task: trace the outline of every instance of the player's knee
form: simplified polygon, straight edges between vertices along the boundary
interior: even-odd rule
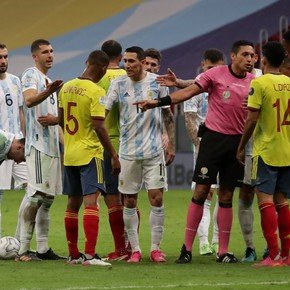
[[[124,195],[124,206],[128,208],[135,208],[137,205],[137,197],[134,195]]]

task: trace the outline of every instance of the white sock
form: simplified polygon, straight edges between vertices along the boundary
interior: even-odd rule
[[[140,251],[141,252],[139,244],[138,231],[138,217],[136,208],[130,208],[124,207],[123,212],[123,216],[125,227],[126,233],[127,231],[128,239],[129,240],[132,250],[132,252]]]
[[[211,201],[207,199],[206,200],[204,204],[203,215],[200,223],[198,229],[197,233],[199,238],[200,246],[207,244],[209,244],[208,240],[208,236],[210,221],[210,211]]]
[[[163,236],[164,228],[164,206],[159,207],[151,206],[150,214],[149,219],[151,231],[151,251],[158,250]]]
[[[43,197],[43,202],[38,211],[36,217],[36,223],[35,227],[36,231],[37,253],[45,253],[49,250],[48,241],[49,225],[50,223],[49,210],[54,200],[53,198]]]
[[[2,204],[4,191],[2,190],[0,190],[0,239],[2,236]]]
[[[24,206],[21,215],[20,220],[21,218],[20,229],[20,247],[19,254],[22,254],[29,250],[30,250],[30,243],[32,238],[35,225],[35,220],[37,212],[42,203],[43,199],[44,198],[40,195],[36,194],[32,197],[27,197],[27,201]]]
[[[252,203],[246,203],[241,199],[239,199],[238,209],[238,213],[239,221],[241,228],[243,236],[246,246],[247,247],[254,249],[253,238],[253,226],[254,216],[253,212]]]
[[[218,202],[218,198],[217,198],[213,214],[213,231],[212,244],[218,244],[218,230],[217,215],[219,206]]]
[[[21,221],[21,216],[24,208],[26,204],[28,199],[27,194],[26,192],[25,195],[24,195],[21,203],[18,210],[18,217],[16,229],[15,234],[15,238],[19,241],[20,241],[20,237]]]

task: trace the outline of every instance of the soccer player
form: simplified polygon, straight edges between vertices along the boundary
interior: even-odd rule
[[[162,56],[160,52],[154,48],[150,48],[145,50],[145,62],[144,67],[146,71],[157,74],[159,72],[161,64]]]
[[[163,121],[163,126],[162,141],[165,152],[169,150],[168,145],[173,143],[175,148],[175,141],[174,136],[172,133],[171,136],[167,134],[166,126],[170,126],[170,127],[174,128],[174,123],[173,114],[170,107],[168,106],[167,108],[163,107],[162,109]],[[152,72],[150,73],[158,74],[159,71],[161,66],[162,55],[160,51],[154,48],[149,48],[145,50],[145,62],[144,67],[145,71]],[[174,132],[175,129],[170,129],[170,132]],[[167,172],[164,173],[167,175]],[[168,139],[171,138],[171,140]]]
[[[110,226],[114,241],[115,246],[115,250],[107,255],[108,261],[128,259],[128,254],[126,249],[123,216],[123,206],[121,198],[121,195],[118,190],[118,175],[112,175],[111,158],[108,152],[104,149],[104,176],[106,188],[106,192],[103,192],[105,202],[107,206]],[[119,67],[122,59],[122,47],[119,42],[112,40],[108,40],[103,43],[101,49],[103,51],[109,56],[109,64],[106,73],[98,83],[106,92],[108,91],[111,81],[118,77],[126,74],[125,70]],[[112,144],[117,153],[119,150],[119,138],[120,134],[119,121],[119,113],[118,106],[114,106],[110,112],[106,117],[105,126],[107,130]]]
[[[289,185],[290,175],[290,129],[288,120],[290,107],[290,82],[288,77],[279,73],[279,68],[283,61],[285,56],[285,51],[282,45],[278,42],[269,42],[262,47],[262,63],[264,75],[252,81],[248,101],[248,107],[249,111],[243,135],[237,151],[237,158],[242,164],[244,161],[245,145],[253,134],[253,165],[252,174],[256,190],[261,217],[261,224],[264,236],[266,240],[269,251],[269,256],[261,262],[254,265],[258,267],[267,266],[280,266],[284,263],[290,265],[289,255],[290,241],[290,217],[287,197],[290,197]],[[278,231],[281,243],[281,253],[279,250]]]
[[[20,163],[24,161],[25,161],[24,150],[25,142],[25,138],[17,139],[13,133],[7,132],[0,130],[0,164],[2,164],[6,159],[10,159],[15,161],[16,163]]]
[[[208,94],[204,92],[184,102],[184,115],[186,128],[189,136],[193,144],[193,169],[195,166],[200,139],[197,135],[199,126],[204,123],[207,112],[208,102]],[[201,255],[210,255],[213,253],[217,252],[218,246],[218,234],[217,217],[218,203],[215,204],[213,223],[214,221],[212,242],[210,246],[208,239],[208,235],[210,222],[210,209],[213,192],[217,185],[213,185],[207,198],[204,204],[204,209],[202,219],[197,232],[199,239],[199,250]],[[209,49],[204,52],[203,59],[201,63],[202,71],[204,72],[216,66],[224,64],[224,57],[222,51],[212,48],[214,49]],[[191,80],[185,81],[179,80],[179,88],[187,87]],[[192,182],[192,191],[195,187],[195,182]]]
[[[162,114],[159,108],[150,112],[142,113],[137,106],[133,105],[136,101],[147,99],[156,99],[167,95],[167,88],[162,87],[156,83],[156,75],[144,70],[145,55],[143,49],[139,47],[134,46],[126,49],[124,55],[124,64],[127,75],[115,79],[111,84],[107,97],[106,110],[110,111],[114,104],[118,103],[120,110],[120,130],[121,128],[119,156],[122,168],[119,178],[119,190],[124,196],[124,209],[123,214],[125,226],[130,244],[132,248],[132,254],[128,262],[131,263],[139,263],[142,257],[138,235],[138,218],[136,210],[138,194],[144,181],[151,207],[150,213],[151,245],[150,259],[155,263],[165,262],[165,254],[161,251],[160,246],[164,229],[164,219],[163,190],[166,185],[165,178],[165,170],[164,153],[162,145]],[[166,163],[169,164],[174,160],[174,155],[171,150],[166,156]],[[172,127],[166,129],[171,134]],[[174,146],[170,143],[169,147]]]
[[[31,45],[31,51],[35,66],[25,70],[21,78],[23,90],[24,104],[24,110],[26,122],[26,137],[25,150],[27,169],[27,200],[22,209],[21,215],[20,244],[19,254],[16,258],[17,261],[27,261],[54,260],[62,258],[56,254],[48,246],[49,218],[49,210],[56,195],[62,193],[61,170],[58,135],[57,97],[55,92],[62,86],[62,80],[57,80],[53,82],[47,77],[48,70],[52,67],[54,54],[53,49],[49,41],[42,39],[37,39]],[[30,247],[30,243],[34,228],[36,215],[42,227],[36,227],[37,250],[36,254],[29,251]]]
[[[14,134],[18,140],[19,139],[23,138],[25,130],[25,124],[23,110],[23,100],[21,86],[19,78],[7,72],[8,66],[8,51],[5,44],[0,43],[0,129],[1,129]],[[26,175],[26,164],[23,162],[19,164],[13,160],[4,160],[0,167],[0,238],[1,236],[1,209],[3,190],[11,190],[12,178],[15,182],[14,187],[19,189],[27,184]],[[20,239],[18,235],[16,239]]]
[[[164,98],[157,100],[149,100],[136,103],[140,109],[144,111],[148,109],[182,102],[206,90],[209,94],[208,99],[208,113],[205,122],[206,128],[201,141],[196,164],[193,180],[197,183],[188,210],[185,234],[185,243],[182,247],[180,256],[176,262],[182,264],[190,262],[192,258],[192,246],[203,213],[204,203],[209,192],[211,185],[216,183],[217,174],[219,173],[219,189],[218,193],[219,201],[218,219],[219,233],[219,248],[217,256],[217,262],[222,263],[235,263],[239,261],[233,254],[228,252],[228,247],[233,216],[232,205],[233,192],[236,186],[241,186],[243,175],[243,168],[234,157],[243,131],[244,124],[246,117],[246,112],[242,105],[248,91],[250,82],[255,77],[248,73],[251,66],[252,60],[255,56],[254,47],[251,42],[241,40],[234,43],[231,50],[231,64],[228,66],[219,66],[209,70],[200,75],[196,78],[195,83]],[[160,76],[160,83],[167,85],[173,82],[171,75]]]
[[[90,53],[86,62],[86,68],[81,77],[76,78],[65,83],[59,94],[59,114],[60,124],[64,131],[64,194],[68,195],[67,208],[65,214],[65,223],[66,235],[69,252],[68,264],[77,264],[101,266],[111,266],[111,264],[102,260],[95,252],[99,228],[99,215],[98,198],[101,192],[105,190],[103,182],[103,146],[111,157],[112,173],[117,175],[120,170],[120,164],[118,156],[111,143],[107,132],[104,125],[105,110],[104,105],[105,92],[97,83],[105,75],[109,60],[108,56],[102,51],[97,50]],[[78,245],[78,213],[82,203],[84,203],[83,224],[85,236],[85,248],[84,255],[79,252]]]
[[[254,216],[253,207],[254,191],[254,187],[252,186],[251,175],[252,164],[251,160],[252,156],[252,139],[250,139],[246,147],[245,159],[244,174],[243,183],[239,191],[238,214],[240,226],[245,243],[246,247],[245,253],[241,260],[243,262],[254,262],[257,258],[257,256],[253,240],[253,228]],[[256,53],[255,56],[252,60],[252,64],[249,70],[255,77],[259,77],[262,75],[262,71],[254,67],[256,62],[258,61],[258,56]]]

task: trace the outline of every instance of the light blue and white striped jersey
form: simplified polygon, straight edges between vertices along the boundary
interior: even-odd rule
[[[200,123],[204,122],[206,117],[208,105],[208,93],[204,92],[189,99],[184,102],[184,112],[192,112],[197,113],[197,130],[200,124]]]
[[[58,112],[57,103],[57,96],[55,92],[41,103],[33,107],[29,108],[24,104],[24,110],[26,122],[26,135],[25,154],[28,155],[32,146],[38,150],[50,156],[55,157],[59,157],[59,143],[58,126],[48,126],[44,127],[37,121],[38,117],[47,115],[49,113],[57,117]],[[51,82],[49,78],[41,72],[35,67],[26,69],[23,74],[21,80],[24,93],[27,89],[34,89],[40,92],[45,91],[47,84]]]
[[[152,158],[163,152],[162,139],[162,116],[160,107],[149,110],[143,113],[141,111],[136,105],[131,105],[135,102],[150,99],[156,99],[164,97],[168,94],[168,88],[159,85],[156,81],[157,75],[149,72],[147,72],[146,77],[140,81],[136,82],[133,81],[126,75],[116,78],[111,84],[106,99],[106,109],[110,110],[115,102],[119,104],[120,120],[120,142],[119,153],[120,157],[129,160],[139,160]]]
[[[18,138],[23,138],[23,134],[22,134],[20,125],[19,108],[23,106],[23,101],[21,85],[19,78],[9,73],[5,73],[6,78],[0,81],[0,129],[14,134]]]

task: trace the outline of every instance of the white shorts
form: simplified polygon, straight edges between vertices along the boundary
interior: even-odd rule
[[[167,182],[165,172],[165,167],[164,156],[163,151],[161,154],[151,159],[137,160],[127,160],[120,158],[121,167],[121,171],[119,177],[119,191],[124,194],[136,194],[141,190],[143,182],[147,191],[151,189],[167,188]]]
[[[244,172],[244,176],[243,183],[247,185],[252,185],[251,175],[252,171],[252,159],[251,155],[245,155],[245,161]]]
[[[0,188],[1,190],[20,189],[26,186],[27,182],[27,170],[26,163],[22,162],[18,164],[15,161],[11,160],[4,160],[2,164],[0,166]],[[13,184],[13,179],[14,181],[14,187]]]
[[[52,157],[45,154],[37,150],[33,147],[31,147],[30,154],[26,156],[27,170],[27,178],[28,182],[27,191],[28,196],[33,196],[35,193],[37,191],[53,196],[60,194],[62,194],[61,165],[60,157]]]

